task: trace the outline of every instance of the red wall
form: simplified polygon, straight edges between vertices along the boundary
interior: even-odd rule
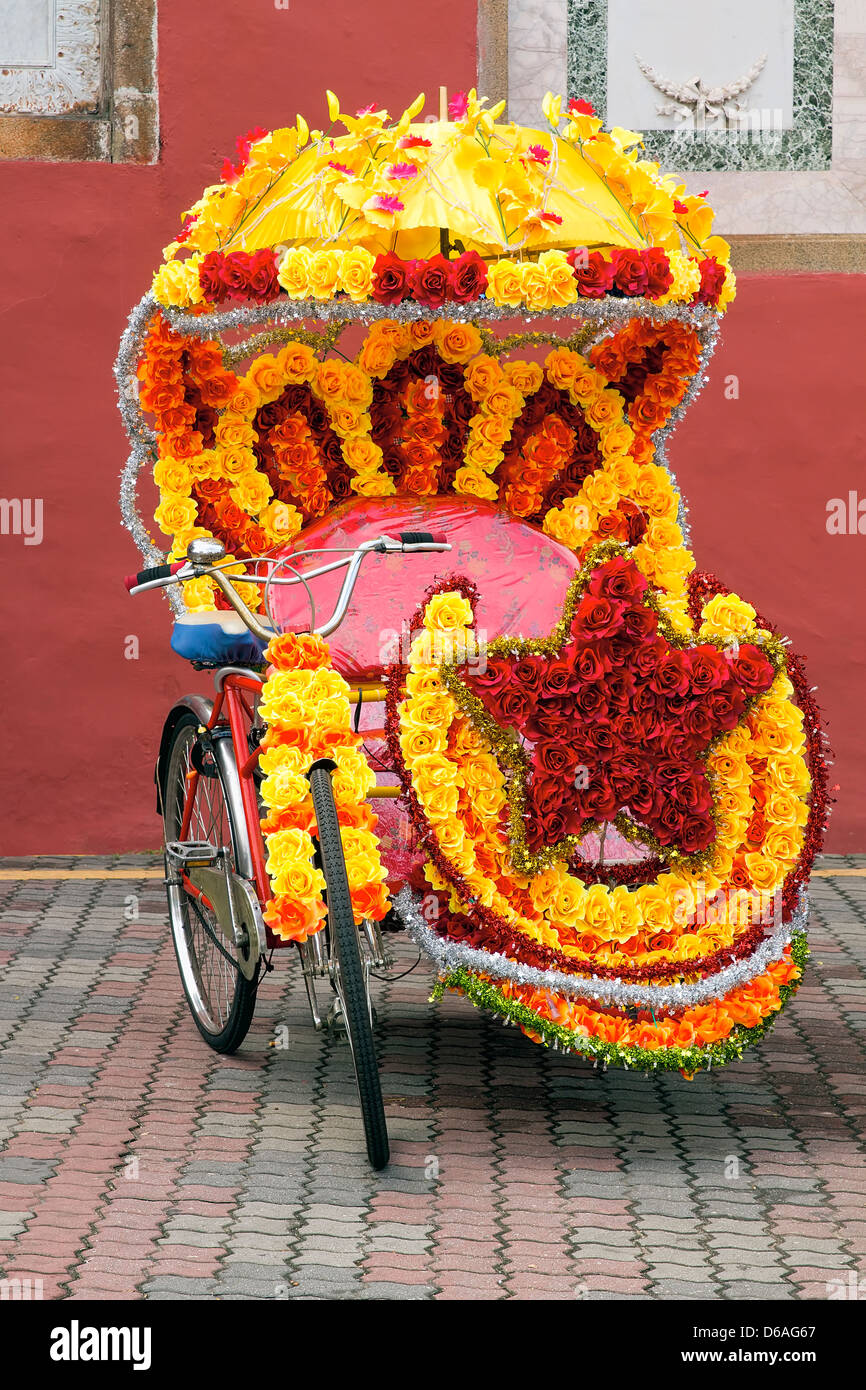
[[[299,109],[314,123],[324,118],[323,88],[331,86],[350,110],[374,100],[398,111],[422,88],[434,99],[441,80],[452,90],[475,83],[474,5],[443,0],[413,6],[393,0],[367,0],[364,5],[293,0],[286,12],[263,0],[244,4],[175,0],[161,7],[159,64],[163,153],[156,167],[0,163],[0,260],[5,270],[1,494],[44,498],[44,540],[26,547],[21,536],[0,536],[0,591],[6,616],[4,795],[0,819],[0,854],[108,852],[156,847],[159,836],[150,779],[162,714],[175,694],[204,683],[168,650],[168,608],[159,597],[126,598],[119,577],[137,564],[137,552],[118,522],[117,475],[127,454],[110,372],[127,313],[144,290],[182,211],[216,175],[237,134],[253,125],[285,125]],[[862,596],[864,538],[825,533],[826,500],[859,486],[865,433],[861,412],[866,282],[859,276],[744,277],[704,394],[671,443],[671,461],[691,502],[696,557],[786,628],[807,655],[831,724],[842,784],[829,847],[866,851],[866,803],[859,791],[866,769],[859,724],[866,650]],[[724,400],[723,379],[730,372],[739,377],[739,400]],[[139,637],[139,660],[124,659],[125,638]]]

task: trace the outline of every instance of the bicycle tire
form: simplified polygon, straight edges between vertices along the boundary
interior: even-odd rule
[[[245,977],[236,965],[233,970],[214,942],[208,944],[215,963],[205,969],[194,944],[197,936],[207,943],[207,925],[192,921],[188,896],[182,892],[182,909],[178,907],[167,884],[167,891],[172,939],[185,997],[197,1029],[209,1046],[218,1053],[230,1054],[236,1051],[247,1035],[255,1009],[256,983]],[[197,737],[199,722],[194,713],[181,715],[173,728],[161,786],[165,841],[179,839],[183,810],[182,786],[189,766],[189,753]],[[225,793],[222,770],[217,766],[215,778],[209,779],[218,789],[225,815],[225,826],[230,837],[233,860],[237,862],[240,838],[246,830],[235,825],[230,802]],[[217,1012],[209,981],[213,976],[214,964],[221,972],[221,991],[227,996]],[[210,839],[213,826],[203,822],[192,839]],[[200,778],[197,791],[201,788],[205,779]]]
[[[354,919],[329,765],[314,766],[309,775],[316,819],[319,850],[326,885],[329,933],[339,970],[339,993],[354,1067],[369,1161],[374,1169],[381,1170],[389,1162],[390,1150],[374,1040],[356,925]]]

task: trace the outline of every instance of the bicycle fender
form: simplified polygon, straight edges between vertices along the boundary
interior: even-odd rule
[[[166,760],[174,728],[181,716],[191,711],[203,725],[207,725],[211,715],[213,706],[210,700],[197,693],[191,693],[181,697],[171,709],[164,723],[161,735],[159,750],[154,770],[154,783],[157,791],[156,804],[157,814],[162,815],[162,784]]]

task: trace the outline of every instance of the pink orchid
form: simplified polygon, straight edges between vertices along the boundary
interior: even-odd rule
[[[329,161],[328,167],[349,177],[354,177],[354,171],[349,167],[334,161]]]
[[[404,150],[423,147],[427,148],[431,147],[432,142],[426,138],[414,135],[408,135],[401,138],[398,142],[398,147]]]
[[[570,114],[580,114],[590,116],[595,114],[594,108],[590,102],[584,99],[571,99],[569,103],[568,110]]]
[[[397,180],[407,180],[415,178],[418,172],[418,168],[414,163],[392,163],[386,167],[385,174],[388,179]]]
[[[404,210],[404,204],[394,195],[387,195],[377,194],[370,201],[371,208],[375,210],[391,213],[396,213]]]
[[[448,115],[450,120],[457,121],[465,117],[468,112],[468,94],[464,91],[460,91],[451,98],[448,103]]]
[[[550,151],[543,146],[535,144],[528,147],[527,153],[535,163],[546,164],[550,161]]]

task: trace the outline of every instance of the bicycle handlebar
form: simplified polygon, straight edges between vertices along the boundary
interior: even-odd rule
[[[325,637],[338,626],[345,616],[363,559],[370,553],[424,553],[450,551],[451,546],[442,532],[407,532],[398,533],[398,538],[386,535],[363,543],[343,560],[308,572],[303,578],[307,581],[344,564],[349,567],[330,620],[312,630]],[[263,625],[242,600],[226,574],[219,567],[196,565],[188,560],[151,567],[125,578],[124,583],[130,595],[152,588],[162,587],[196,577],[211,577],[218,586],[232,607],[256,636],[267,642],[274,633]],[[264,582],[261,577],[244,575],[241,582]],[[300,583],[300,577],[292,579],[272,582],[283,583]],[[265,558],[264,562],[279,565],[284,561]],[[304,551],[299,551],[294,558],[302,558]]]

